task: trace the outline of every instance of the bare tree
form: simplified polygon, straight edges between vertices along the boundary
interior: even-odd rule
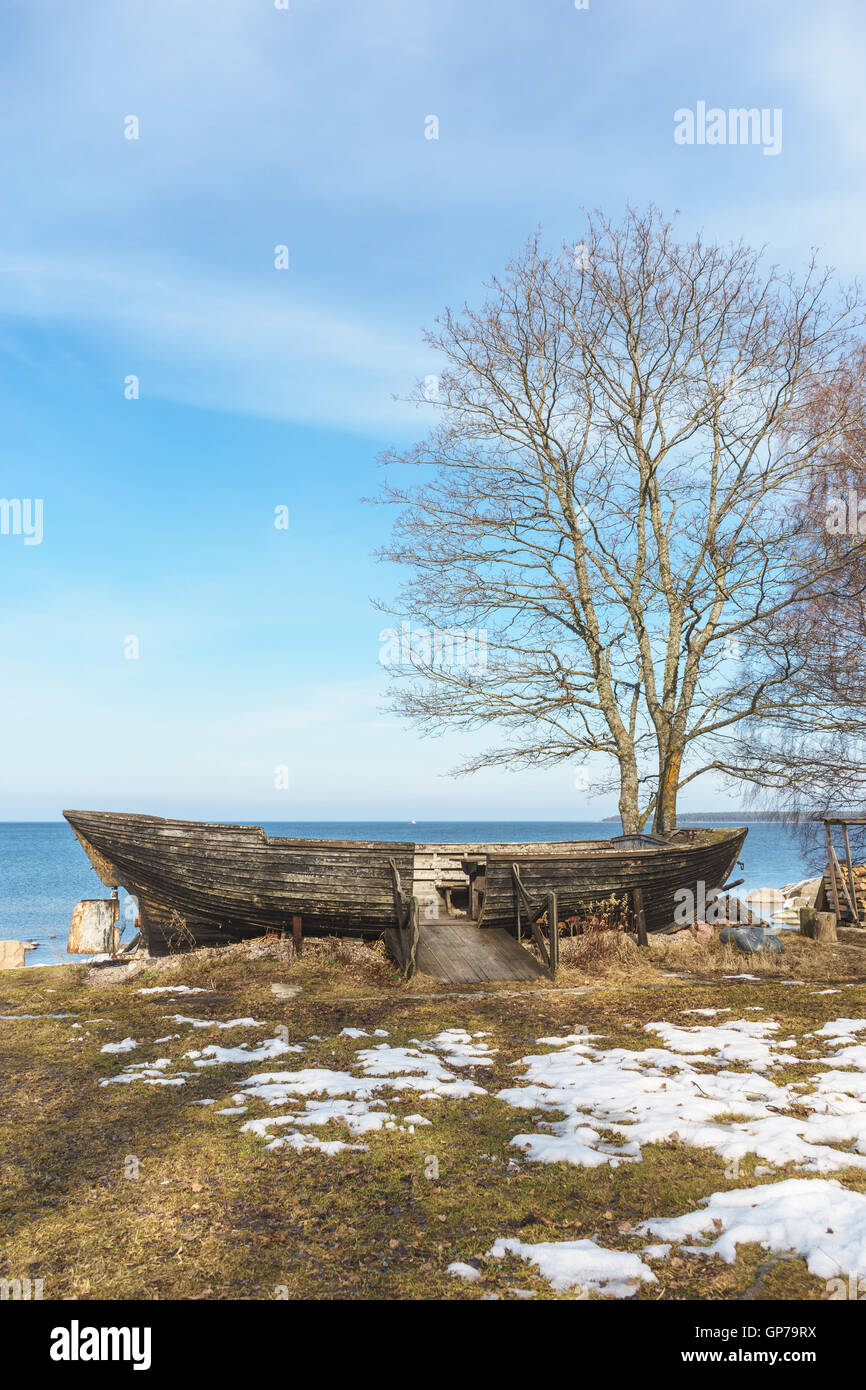
[[[807,823],[810,817],[840,813],[863,814],[866,806],[866,492],[866,421],[856,418],[809,469],[803,512],[809,523],[797,532],[798,572],[812,576],[809,583],[801,586],[775,628],[756,635],[750,659],[753,664],[784,664],[789,670],[786,705],[769,718],[744,722],[728,762],[728,776],[748,783],[756,801],[770,801],[793,819]],[[861,345],[851,355],[850,376],[859,382],[860,395],[866,398],[866,349]],[[818,392],[808,408],[817,419],[824,419],[836,409],[824,390]]]
[[[761,254],[743,245],[679,244],[657,210],[629,211],[618,226],[595,213],[579,246],[552,256],[534,239],[489,290],[482,308],[445,313],[427,339],[445,363],[437,385],[419,385],[417,397],[439,413],[426,441],[384,459],[394,469],[380,499],[400,508],[391,544],[381,554],[409,571],[395,610],[423,629],[487,630],[486,667],[439,662],[429,648],[413,646],[409,668],[395,668],[394,704],[429,731],[451,727],[495,730],[499,739],[463,764],[463,772],[494,765],[611,758],[623,826],[633,832],[652,818],[661,834],[675,826],[677,794],[688,782],[722,763],[724,741],[741,721],[782,709],[790,675],[776,663],[744,664],[740,649],[795,605],[808,576],[797,574],[797,502],[813,465],[854,420],[860,401],[845,355],[859,322],[859,300],[812,261],[801,279],[763,266]],[[405,479],[406,467],[424,471],[419,486]],[[808,409],[820,390],[825,410]]]

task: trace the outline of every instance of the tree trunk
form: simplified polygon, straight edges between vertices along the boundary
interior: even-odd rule
[[[835,914],[828,912],[822,912],[809,908],[800,908],[800,935],[816,940],[833,942],[837,941],[837,928]]]
[[[682,747],[669,746],[664,757],[660,762],[658,793],[653,825],[653,833],[660,835],[668,834],[676,828],[676,805],[680,771],[683,754]]]
[[[631,759],[620,756],[620,792],[618,806],[623,834],[634,834],[640,832],[639,787],[636,764]]]

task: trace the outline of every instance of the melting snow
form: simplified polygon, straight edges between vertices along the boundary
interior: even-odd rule
[[[663,1037],[669,1047],[639,1050],[597,1048],[594,1038],[582,1037],[552,1052],[522,1058],[523,1084],[500,1091],[498,1097],[513,1107],[561,1114],[564,1118],[538,1122],[537,1132],[517,1134],[511,1142],[535,1162],[564,1162],[589,1167],[641,1161],[643,1144],[673,1141],[714,1152],[727,1161],[751,1155],[775,1165],[792,1163],[817,1174],[866,1167],[866,1047],[843,1047],[833,1055],[834,1068],[848,1064],[859,1067],[857,1072],[823,1071],[804,1082],[779,1085],[763,1074],[775,1065],[797,1063],[792,1041],[774,1039],[777,1023],[732,1021],[720,1027],[702,1026],[684,1029],[665,1023],[648,1024],[647,1031]],[[749,1072],[729,1070],[724,1062],[748,1063]]]
[[[207,993],[212,993],[213,990],[200,987],[190,987],[182,984],[174,985],[143,988],[139,988],[136,992],[145,995],[150,995],[166,993],[179,993],[184,994]]]
[[[73,1016],[67,1013],[55,1013],[42,1015],[34,1014],[4,1015],[0,1015],[0,1020],[5,1021],[15,1021],[20,1019],[27,1020],[31,1020],[43,1018],[60,1019],[65,1019]]]
[[[147,1084],[178,1086],[184,1085],[187,1077],[193,1074],[186,1072],[182,1072],[167,1076],[164,1071],[171,1066],[170,1058],[160,1058],[152,1063],[129,1064],[122,1072],[112,1077],[100,1079],[99,1086],[106,1086],[110,1084],[129,1084],[136,1081],[141,1081]]]
[[[819,1037],[840,1038],[846,1040],[856,1033],[866,1029],[866,1019],[841,1018],[826,1023],[815,1032],[805,1035],[811,1037]],[[839,1046],[838,1042],[832,1045]]]
[[[206,1028],[215,1027],[221,1029],[225,1029],[241,1027],[264,1027],[268,1024],[249,1017],[232,1019],[224,1022],[218,1020],[200,1019],[177,1014],[163,1016],[179,1024],[185,1024],[200,1028]]]
[[[200,1068],[231,1063],[240,1064],[268,1059],[291,1052],[298,1053],[304,1050],[300,1045],[292,1045],[280,1038],[274,1037],[255,1044],[242,1044],[233,1048],[223,1048],[217,1045],[211,1045],[199,1051],[192,1051],[184,1054],[184,1058],[193,1061],[195,1066]]]
[[[795,1251],[805,1258],[810,1273],[824,1279],[843,1274],[866,1275],[866,1195],[845,1189],[840,1183],[830,1180],[791,1179],[777,1183],[713,1194],[701,1209],[676,1218],[655,1219],[642,1223],[639,1229],[678,1243],[707,1235],[717,1236],[709,1245],[692,1248],[708,1255],[716,1254],[730,1264],[735,1261],[739,1244],[758,1243],[772,1251]]]
[[[240,1099],[275,1107],[291,1106],[304,1099],[305,1105],[290,1113],[246,1121],[241,1130],[268,1140],[267,1149],[316,1147],[333,1154],[347,1145],[324,1146],[320,1143],[299,1143],[300,1139],[314,1140],[305,1130],[332,1122],[345,1126],[354,1136],[389,1128],[413,1130],[415,1125],[428,1125],[432,1122],[419,1113],[400,1119],[378,1097],[379,1092],[420,1094],[423,1099],[462,1099],[486,1093],[482,1088],[454,1071],[491,1065],[493,1053],[488,1045],[460,1029],[448,1029],[414,1047],[395,1047],[384,1043],[358,1050],[355,1055],[361,1076],[347,1070],[313,1067],[293,1072],[268,1072],[251,1075],[240,1089]],[[292,1136],[271,1135],[273,1127],[292,1127]]]
[[[499,1238],[487,1254],[500,1260],[508,1252],[533,1263],[555,1291],[561,1291],[577,1286],[616,1298],[628,1298],[636,1292],[641,1282],[655,1283],[657,1278],[637,1254],[606,1249],[590,1239],[573,1241],[527,1244],[515,1238]]]

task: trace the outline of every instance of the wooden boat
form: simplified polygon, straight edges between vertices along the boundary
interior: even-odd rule
[[[593,841],[438,845],[409,842],[349,841],[269,837],[261,827],[171,820],[144,815],[81,811],[63,812],[104,885],[124,889],[138,900],[141,930],[149,950],[156,955],[185,946],[211,945],[272,932],[377,936],[410,923],[440,919],[475,921],[479,927],[516,929],[518,897],[542,914],[546,893],[556,891],[560,919],[614,894],[626,898],[641,888],[647,931],[663,931],[674,926],[675,894],[704,882],[707,891],[724,886],[742,848],[747,829],[682,829],[665,838],[626,836]]]
[[[669,930],[676,924],[675,915],[678,905],[686,906],[683,893],[692,892],[694,904],[703,900],[698,885],[704,883],[703,899],[725,886],[744,844],[747,829],[706,829],[689,827],[672,833],[669,837],[624,836],[605,841],[577,842],[541,853],[527,852],[516,855],[498,850],[487,854],[481,862],[465,861],[471,890],[477,906],[474,914],[480,927],[504,927],[516,923],[519,901],[542,907],[547,894],[555,891],[560,921],[615,898],[631,909],[634,891],[640,889],[646,930],[651,933]]]

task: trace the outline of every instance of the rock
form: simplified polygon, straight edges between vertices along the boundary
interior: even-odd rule
[[[689,933],[696,944],[704,946],[713,944],[716,938],[716,928],[711,924],[705,921],[697,921],[689,927]]]
[[[667,932],[661,931],[648,934],[648,946],[653,947],[660,947],[672,942],[690,942],[694,940],[690,927]]]
[[[786,896],[784,892],[772,887],[763,887],[748,894],[746,900],[749,906],[762,917],[769,918],[775,913],[784,910],[786,903]]]
[[[804,906],[810,907],[815,906],[817,897],[822,884],[822,878],[818,876],[792,884],[785,885],[779,890],[784,896],[788,905],[794,905],[798,908]]]
[[[758,953],[764,951],[779,954],[783,951],[782,943],[775,934],[758,927],[750,926],[725,928],[719,934],[719,941],[723,944],[730,944],[747,953]]]
[[[276,982],[271,984],[271,991],[277,998],[284,999],[291,999],[297,997],[302,991],[302,987],[297,984],[288,984]]]
[[[36,944],[3,938],[0,942],[0,970],[25,967],[26,962],[26,952],[36,949]]]

